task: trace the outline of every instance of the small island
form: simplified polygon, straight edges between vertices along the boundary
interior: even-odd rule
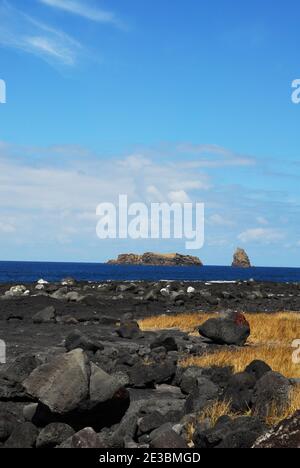
[[[164,254],[160,254],[148,252],[141,255],[135,254],[120,254],[116,260],[112,260],[108,261],[108,264],[119,265],[143,265],[166,266],[203,266],[201,261],[197,256],[184,255],[176,253]]]

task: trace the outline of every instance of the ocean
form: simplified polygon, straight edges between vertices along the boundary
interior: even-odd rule
[[[300,268],[286,268],[258,267],[247,269],[234,268],[226,266],[182,267],[144,266],[113,265],[92,263],[62,263],[40,262],[10,262],[2,261],[0,264],[0,283],[28,283],[35,282],[42,278],[50,282],[57,281],[69,276],[81,281],[107,281],[112,280],[127,281],[150,280],[148,281],[169,280],[194,281],[232,281],[253,279],[257,281],[284,282],[300,282]]]

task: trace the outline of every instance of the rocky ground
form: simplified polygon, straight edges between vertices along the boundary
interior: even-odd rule
[[[0,365],[0,443],[5,447],[121,447],[182,448],[194,446],[198,448],[241,447],[300,446],[300,428],[299,413],[270,432],[263,421],[270,403],[286,404],[290,390],[296,383],[272,371],[265,363],[255,362],[242,373],[234,375],[230,367],[219,369],[180,368],[178,361],[187,355],[196,355],[225,346],[243,346],[251,331],[241,312],[300,311],[300,285],[246,282],[227,284],[167,282],[151,283],[77,283],[69,278],[60,283],[50,284],[41,281],[36,284],[14,286],[0,285],[0,338],[6,342],[7,363]],[[224,311],[228,309],[235,311],[202,326],[199,335],[192,336],[176,330],[142,332],[136,321],[148,316],[198,311]],[[234,419],[223,416],[212,429],[207,421],[199,423],[196,416],[210,401],[230,399],[234,411],[251,409],[250,415]]]

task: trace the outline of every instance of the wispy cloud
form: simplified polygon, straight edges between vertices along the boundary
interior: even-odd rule
[[[180,144],[176,148],[179,153],[193,155],[198,159],[192,162],[190,166],[198,167],[215,168],[219,167],[234,166],[252,166],[256,164],[255,158],[246,155],[242,155],[234,152],[222,147],[215,145],[200,145],[188,143]]]
[[[68,12],[72,14],[77,15],[89,20],[101,23],[107,23],[112,24],[116,26],[121,26],[121,22],[117,17],[114,12],[102,9],[95,5],[94,7],[90,1],[68,0],[38,0],[42,3],[48,6],[52,7]]]
[[[0,4],[0,45],[17,49],[36,55],[49,62],[55,64],[61,64],[67,66],[73,66],[77,64],[79,57],[83,51],[81,44],[70,36],[41,22],[17,9],[11,6],[7,1],[3,0]]]
[[[266,244],[279,242],[284,239],[285,235],[282,231],[278,229],[266,228],[252,228],[254,229],[249,229],[239,234],[238,238],[242,243],[260,242]]]

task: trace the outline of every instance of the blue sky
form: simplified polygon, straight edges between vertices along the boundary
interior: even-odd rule
[[[299,32],[300,5],[297,0],[236,1],[160,0],[0,0],[0,76],[7,84],[7,103],[0,106],[0,257],[4,260],[43,260],[102,261],[128,251],[142,252],[146,250],[185,252],[184,241],[101,241],[96,236],[95,206],[102,201],[115,201],[118,193],[128,193],[130,201],[200,201],[206,204],[206,228],[205,245],[200,252],[186,252],[199,255],[206,264],[230,264],[233,251],[238,245],[246,249],[255,265],[299,266],[300,232],[300,177],[299,138],[300,106],[291,103],[292,81],[300,77]]]

